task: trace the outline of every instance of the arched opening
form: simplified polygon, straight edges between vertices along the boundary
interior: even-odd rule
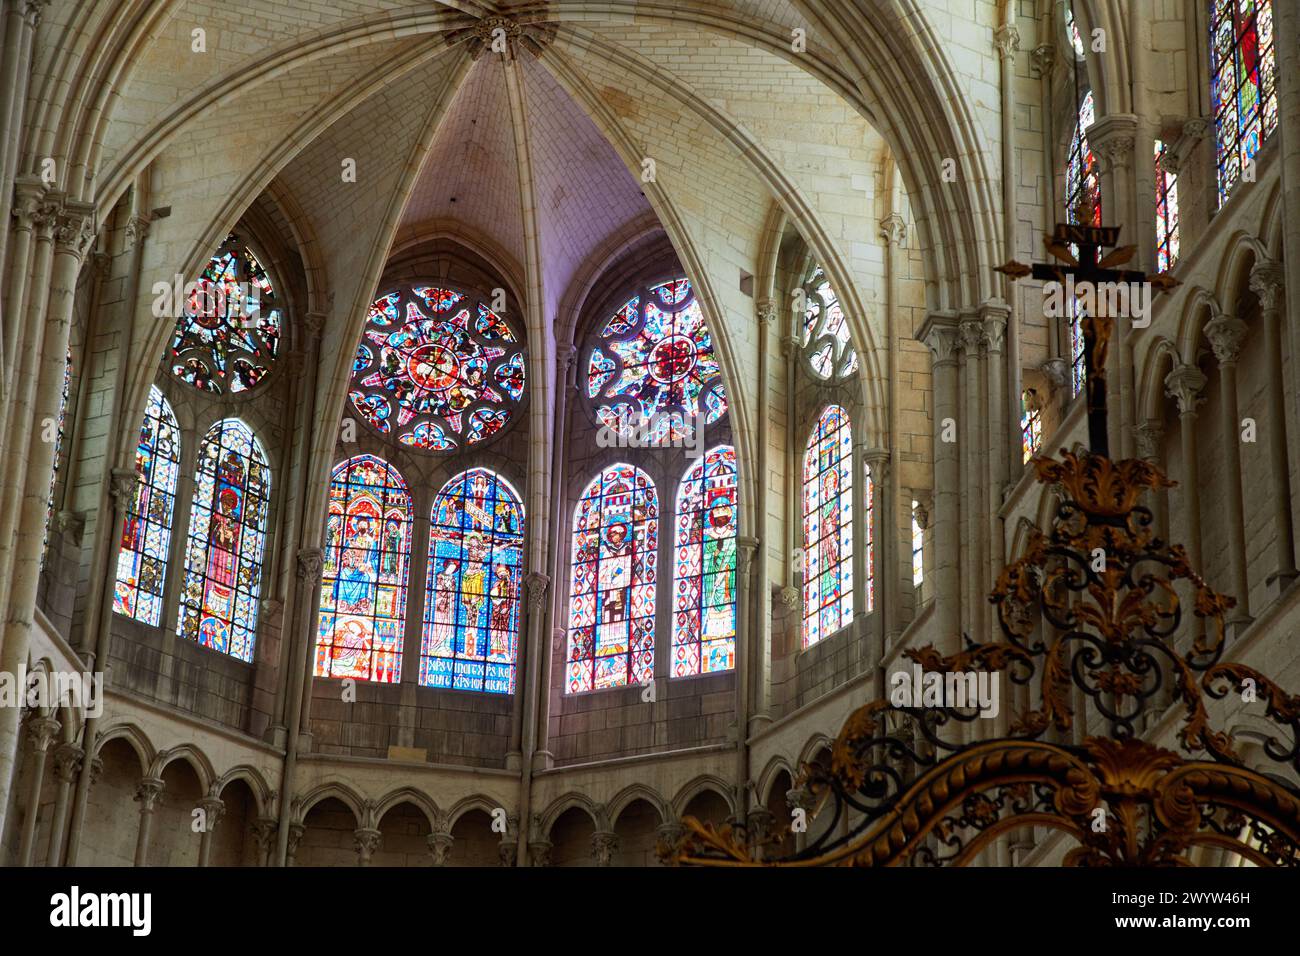
[[[360,826],[353,811],[339,798],[329,797],[313,805],[302,821],[303,831],[294,854],[294,866],[327,867],[356,866],[358,862],[355,832]]]

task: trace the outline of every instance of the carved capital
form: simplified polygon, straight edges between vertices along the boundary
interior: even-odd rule
[[[68,785],[74,784],[81,770],[84,760],[84,750],[79,746],[73,743],[65,742],[56,747],[53,754],[55,779],[61,784]]]
[[[954,315],[946,313],[936,313],[928,315],[916,337],[926,344],[932,355],[932,365],[936,368],[955,364],[958,341],[957,321]]]
[[[873,481],[879,483],[887,476],[891,457],[888,449],[878,448],[868,448],[863,453],[864,459],[869,468]]]
[[[1044,362],[1039,369],[1048,380],[1054,390],[1058,390],[1064,387],[1067,380],[1066,376],[1068,367],[1063,358],[1053,358]]]
[[[1135,427],[1134,432],[1139,457],[1152,462],[1158,462],[1161,456],[1161,450],[1164,434],[1164,427],[1163,422],[1156,420],[1148,420]]]
[[[1055,45],[1043,44],[1034,48],[1031,52],[1031,67],[1036,76],[1040,77],[1049,75],[1055,63],[1056,53]]]
[[[197,808],[203,812],[204,828],[207,833],[215,830],[225,811],[225,803],[217,796],[208,796],[199,801]]]
[[[778,601],[786,608],[793,611],[797,610],[801,604],[801,595],[799,589],[792,586],[779,587],[774,587]]]
[[[1183,364],[1174,368],[1165,378],[1166,394],[1177,401],[1181,415],[1194,415],[1197,407],[1204,401],[1203,390],[1206,383],[1206,377],[1195,365]]]
[[[95,208],[93,204],[67,200],[63,204],[55,222],[54,235],[57,251],[62,254],[73,256],[82,261],[95,239],[94,216]]]
[[[758,538],[751,536],[738,536],[736,540],[737,548],[737,570],[740,578],[747,578],[749,574],[760,543]]]
[[[22,13],[26,22],[32,30],[37,29],[42,21],[44,13],[44,8],[50,4],[51,0],[23,0],[22,7]]]
[[[115,503],[119,507],[125,508],[134,496],[137,486],[138,476],[135,469],[113,468],[110,474],[109,492]]]
[[[262,817],[256,819],[249,824],[249,830],[261,852],[266,853],[271,849],[278,829],[277,821],[273,818]]]
[[[994,45],[1001,57],[1006,58],[1012,57],[1020,47],[1020,33],[1014,24],[1003,24],[994,30]]]
[[[1109,114],[1099,118],[1088,130],[1088,141],[1099,153],[1109,168],[1126,168],[1131,165],[1134,157],[1137,132],[1137,117],[1131,114]]]
[[[1185,121],[1182,128],[1183,135],[1190,140],[1198,141],[1207,137],[1210,133],[1212,129],[1212,119],[1196,117]]]
[[[770,327],[777,321],[779,315],[779,311],[776,303],[771,299],[766,297],[755,301],[755,312],[756,318],[760,324]]]
[[[550,583],[550,579],[548,575],[538,572],[530,572],[525,579],[525,583],[528,594],[530,613],[538,613],[543,609]]]
[[[19,177],[15,183],[13,203],[11,209],[11,214],[15,221],[14,229],[23,232],[29,232],[33,229],[45,203],[44,197],[48,189],[38,177]]]
[[[538,840],[528,843],[528,851],[530,866],[535,867],[551,867],[551,853],[554,845],[549,841]]]
[[[381,832],[376,829],[363,827],[355,830],[353,834],[354,838],[354,847],[358,855],[358,859],[363,865],[368,863],[373,855],[379,848],[382,837]]]
[[[1280,263],[1272,259],[1259,261],[1251,271],[1249,279],[1249,287],[1259,300],[1262,311],[1267,315],[1281,309],[1284,286],[1284,271]]]
[[[301,326],[308,339],[314,341],[319,339],[325,326],[327,316],[325,312],[317,311],[309,311],[302,314]]]
[[[454,838],[450,832],[443,831],[430,833],[426,838],[426,842],[432,861],[432,865],[436,867],[442,867],[446,866],[449,855],[454,843]]]
[[[140,810],[142,814],[152,813],[155,809],[158,801],[164,789],[164,780],[148,777],[141,780],[136,789],[134,800],[141,804]]]
[[[902,245],[906,238],[906,223],[898,213],[893,213],[880,221],[880,236],[888,245]]]
[[[929,510],[925,503],[918,497],[913,508],[913,516],[919,528],[923,530],[928,529],[930,516]]]
[[[962,350],[969,356],[977,356],[984,343],[983,324],[979,319],[973,318],[962,319],[959,329]]]
[[[299,580],[307,584],[319,584],[321,577],[323,554],[322,549],[301,549],[297,555],[297,573]]]
[[[612,858],[618,847],[619,841],[617,834],[608,830],[598,830],[592,834],[592,857],[597,867],[608,867],[612,865]]]
[[[28,746],[34,752],[45,753],[58,735],[61,724],[57,719],[46,717],[35,717],[26,722],[26,730]]]
[[[144,241],[149,235],[151,220],[147,217],[131,216],[125,226],[126,248],[131,249]]]
[[[1240,355],[1241,348],[1249,328],[1244,321],[1225,314],[1218,314],[1205,325],[1204,332],[1211,345],[1220,366],[1235,365]]]
[[[815,806],[816,800],[811,790],[805,787],[796,787],[787,791],[785,796],[787,805],[793,809],[802,809],[810,812]]]
[[[670,821],[661,824],[656,827],[656,834],[658,843],[671,847],[675,847],[685,834],[685,828],[680,822]]]
[[[1003,347],[1011,308],[1001,301],[991,301],[984,304],[981,308],[983,345],[990,353],[1000,353]]]
[[[305,834],[305,827],[301,824],[289,824],[289,832],[286,847],[286,855],[290,860],[294,856],[302,838]]]

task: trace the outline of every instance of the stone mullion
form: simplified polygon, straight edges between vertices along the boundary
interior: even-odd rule
[[[225,804],[217,797],[206,797],[199,802],[198,808],[203,812],[203,826],[200,836],[200,846],[196,865],[201,868],[208,867],[210,860],[212,836],[225,810]]]
[[[966,316],[960,324],[961,349],[962,413],[958,426],[962,501],[965,506],[962,514],[963,536],[958,552],[965,588],[962,618],[964,630],[972,635],[982,633],[983,610],[980,591],[983,563],[982,509],[978,504],[982,497],[982,480],[981,389],[984,379],[980,351],[982,339],[982,327],[978,320]]]
[[[428,567],[431,526],[431,505],[421,494],[419,502],[413,501],[411,553],[409,558],[405,617],[403,625],[401,666],[399,682],[405,687],[418,685],[423,639],[423,625],[428,595]],[[314,632],[309,637],[309,644],[314,637]]]
[[[753,474],[747,484],[754,492],[753,501],[748,503],[752,517],[751,526],[758,542],[755,566],[753,570],[753,620],[750,641],[750,722],[744,729],[747,734],[770,721],[770,702],[772,615],[768,536],[769,510],[773,490],[769,483],[771,444],[771,412],[770,377],[778,309],[774,300],[763,298],[756,303],[756,315],[759,331],[759,386],[760,406],[757,453]]]
[[[982,307],[984,341],[987,365],[989,460],[987,496],[987,527],[988,541],[985,586],[991,588],[1006,561],[1006,543],[1003,521],[999,514],[1002,504],[1003,491],[1009,481],[1011,457],[1020,446],[1012,437],[1018,433],[1018,422],[1008,422],[1007,417],[1011,405],[1007,387],[1004,346],[1011,312],[1009,307],[1000,302],[989,302]],[[987,609],[988,632],[993,640],[999,639],[1000,632],[995,615]]]
[[[133,866],[138,867],[147,866],[148,854],[151,841],[155,810],[164,788],[164,783],[161,779],[146,777],[139,782],[134,799],[140,803],[138,831]]]
[[[759,539],[753,536],[742,535],[737,537],[735,557],[735,581],[733,594],[735,601],[735,676],[737,765],[735,786],[741,799],[741,814],[747,811],[745,804],[749,790],[748,735],[751,714],[749,674],[752,635],[756,632],[751,622],[755,609],[751,596],[754,559],[760,545]]]
[[[1229,561],[1236,605],[1229,613],[1228,622],[1237,633],[1251,622],[1244,519],[1237,384],[1237,363],[1247,330],[1246,324],[1235,317],[1217,315],[1205,326],[1205,333],[1212,346],[1219,364],[1220,386],[1219,406],[1225,467],[1227,521],[1229,541]]]
[[[865,451],[864,456],[871,480],[873,498],[871,516],[874,579],[871,583],[874,593],[872,618],[874,622],[873,635],[876,640],[875,661],[883,660],[890,634],[890,627],[898,612],[897,574],[891,574],[896,535],[891,531],[889,518],[894,512],[893,479],[889,451],[875,447]]]

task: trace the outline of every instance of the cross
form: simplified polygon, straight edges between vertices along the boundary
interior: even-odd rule
[[[1164,273],[1149,277],[1140,270],[1113,268],[1128,262],[1136,252],[1137,246],[1118,247],[1103,256],[1102,250],[1117,246],[1120,227],[1082,225],[1097,219],[1091,199],[1085,195],[1077,211],[1078,223],[1057,223],[1052,234],[1044,236],[1044,245],[1060,263],[1034,263],[1031,267],[1013,260],[995,269],[1014,281],[1027,275],[1044,282],[1055,281],[1065,287],[1067,276],[1073,276],[1075,283],[1088,282],[1095,288],[1101,283],[1138,283],[1150,281],[1156,289],[1162,291],[1179,283]],[[1080,321],[1084,339],[1085,389],[1087,408],[1089,447],[1092,453],[1108,457],[1106,382],[1106,359],[1115,317],[1084,315]],[[1100,301],[1100,296],[1094,296],[1094,304]]]

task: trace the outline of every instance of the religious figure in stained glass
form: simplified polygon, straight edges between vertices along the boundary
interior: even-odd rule
[[[270,371],[278,351],[282,330],[282,316],[276,293],[264,267],[249,248],[231,234],[214,255],[183,304],[171,343],[172,371],[181,380],[202,391],[213,394],[238,393],[254,388]]]
[[[1038,452],[1042,443],[1042,417],[1041,404],[1036,390],[1031,388],[1023,391],[1021,405],[1022,459],[1026,463]]]
[[[1224,201],[1268,136],[1278,127],[1278,108],[1275,39],[1272,0],[1210,0],[1210,59],[1211,91],[1216,131],[1219,204]]]
[[[1088,140],[1087,131],[1095,121],[1095,109],[1093,93],[1090,89],[1084,96],[1079,106],[1076,125],[1069,148],[1066,172],[1066,207],[1067,221],[1077,225],[1100,226],[1102,220],[1099,164]]]
[[[703,314],[689,281],[685,277],[657,285],[630,299],[602,328],[587,360],[587,395],[594,403],[597,420],[619,434],[643,419],[650,424],[649,437],[656,441],[682,441],[689,437],[688,429],[716,422],[726,413],[727,405],[719,364]]]
[[[802,643],[807,648],[850,624],[853,615],[852,452],[851,424],[846,410],[839,405],[829,405],[820,415],[808,442],[803,465],[803,523],[804,563]]]
[[[127,507],[121,537],[114,595],[114,611],[151,626],[160,625],[171,537],[181,450],[179,426],[170,405],[159,388],[152,385],[137,446],[135,468],[137,477],[134,495]]]
[[[256,631],[271,477],[265,453],[251,429],[239,419],[230,418],[217,422],[208,431],[201,444],[197,466],[177,627],[178,635],[246,662],[252,661]]]
[[[643,470],[627,464],[614,464],[603,469],[584,489],[574,513],[566,687],[568,694],[648,682],[654,677],[655,601],[658,524],[658,499],[653,482]]]
[[[856,372],[859,366],[858,354],[852,344],[848,323],[835,293],[823,270],[819,266],[814,269],[802,288],[805,303],[802,344],[807,354],[810,367],[816,376],[824,380],[845,378]]]
[[[709,451],[689,468],[679,487],[676,505],[676,528],[674,558],[673,634],[671,673],[674,678],[730,670],[735,664],[736,604],[735,586],[737,519],[737,472],[735,450],[730,446],[720,446]]]
[[[332,476],[322,569],[321,599],[314,674],[321,677],[353,678],[384,683],[400,682],[412,521],[411,500],[402,476],[388,463],[372,455],[360,455],[336,465]]]
[[[423,451],[448,452],[484,441],[504,429],[525,395],[525,358],[522,344],[505,320],[468,293],[432,286],[403,286],[377,300],[370,310],[362,339],[354,358],[350,401],[362,418],[381,435],[395,435],[400,443]]]
[[[504,477],[488,469],[475,467],[456,476],[445,485],[434,503],[431,521],[427,587],[419,681],[424,686],[507,694],[515,691],[517,650],[521,613],[524,525],[524,508],[518,494]]]
[[[1156,222],[1157,266],[1158,272],[1165,272],[1175,264],[1179,255],[1179,227],[1180,217],[1177,186],[1177,176],[1166,167],[1167,147],[1161,140],[1155,140]]]

